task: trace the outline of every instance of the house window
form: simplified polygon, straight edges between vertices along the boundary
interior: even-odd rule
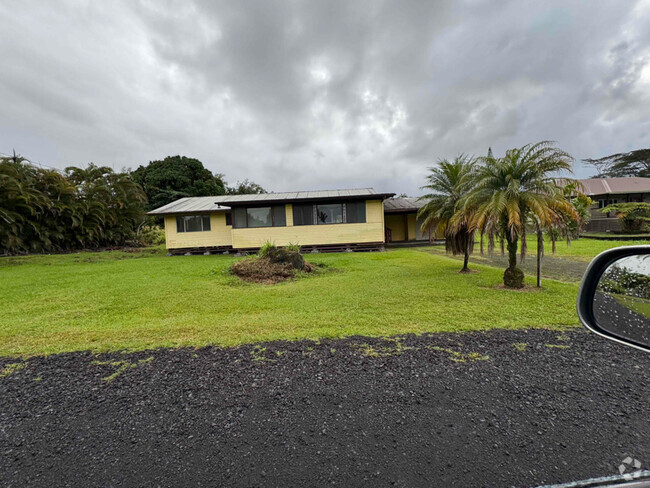
[[[346,223],[366,223],[366,205],[364,200],[360,202],[353,202],[345,204],[346,210]]]
[[[268,227],[272,226],[272,207],[260,207],[258,208],[246,208],[247,216],[247,227],[251,228],[262,227]]]
[[[318,224],[329,224],[344,223],[343,204],[338,204],[331,204],[317,205],[315,206],[316,216],[316,220]]]
[[[314,225],[314,206],[311,204],[306,205],[302,204],[293,204],[293,222],[294,226],[305,225]]]
[[[225,214],[226,226],[232,226],[232,215],[231,213],[227,213]]]
[[[233,214],[233,227],[238,228],[253,228],[279,226],[286,226],[286,213],[284,204],[279,206],[259,207],[250,207],[246,208],[240,207],[234,209]]]
[[[210,223],[210,215],[196,215],[194,216],[180,216],[176,218],[177,226],[177,233],[186,232],[196,232],[209,231],[211,230]]]
[[[603,199],[599,199],[598,202],[598,208],[604,208],[606,206],[605,202],[607,201]]]
[[[293,204],[293,218],[295,226],[321,224],[356,223],[366,223],[366,204],[364,200],[359,202],[354,202],[330,204]]]

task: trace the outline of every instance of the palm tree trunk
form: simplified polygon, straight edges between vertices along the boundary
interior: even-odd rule
[[[480,254],[483,255],[484,255],[484,233],[481,229],[480,236]]]
[[[505,254],[505,244],[503,236],[500,236],[500,241],[501,255],[504,256]]]
[[[556,239],[555,232],[552,228],[550,233],[551,235],[552,249],[552,253],[555,254],[556,252]]]
[[[525,221],[522,225],[521,240],[521,248],[520,261],[522,264],[525,260],[527,249],[526,228]]]
[[[506,239],[508,253],[509,268],[515,268],[517,265],[517,238],[508,237],[510,232],[506,232]]]
[[[541,279],[542,281],[541,272],[542,261],[543,247],[543,233],[541,227],[537,224],[537,288],[541,287]]]
[[[467,273],[470,271],[468,267],[469,258],[470,250],[470,239],[474,237],[468,232],[466,232],[465,235],[464,259],[463,267],[460,272],[463,273]]]
[[[512,235],[509,231],[506,231],[506,237],[508,252],[509,266],[505,271],[503,277],[503,282],[506,287],[511,288],[519,289],[524,287],[524,274],[522,270],[517,267],[517,247],[518,241],[517,237]]]

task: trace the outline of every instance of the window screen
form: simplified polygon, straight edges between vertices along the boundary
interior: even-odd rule
[[[323,205],[317,205],[317,224],[326,224],[343,223],[343,204],[325,204]]]
[[[250,228],[263,227],[267,227],[272,226],[272,207],[259,207],[255,208],[246,208],[248,227]]]
[[[285,205],[278,206],[273,206],[273,226],[286,226],[286,212]]]
[[[242,207],[238,207],[233,209],[233,228],[245,228],[247,225],[247,220],[246,209]]]
[[[185,232],[198,232],[202,231],[202,216],[185,216]]]
[[[226,213],[225,215],[226,225],[228,226],[232,226],[232,214],[230,213]]]
[[[314,206],[310,204],[307,205],[303,204],[301,205],[293,205],[293,217],[294,225],[314,225]]]
[[[346,223],[366,223],[366,205],[364,200],[359,202],[352,202],[346,204]]]
[[[210,215],[197,215],[195,216],[181,216],[177,217],[176,221],[177,225],[177,232],[193,232],[210,231]]]

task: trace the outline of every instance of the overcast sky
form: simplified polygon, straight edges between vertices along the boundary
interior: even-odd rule
[[[650,146],[650,0],[574,1],[432,1],[238,1],[20,1],[0,3],[0,105],[0,154],[14,150],[28,158],[57,167],[95,163],[131,168],[175,153],[198,158],[212,171],[225,174],[230,183],[248,177],[272,191],[364,187],[417,195],[428,166],[461,152],[483,156],[491,145],[496,156],[512,147],[549,138],[579,159]],[[594,172],[576,163],[576,174],[584,178]]]

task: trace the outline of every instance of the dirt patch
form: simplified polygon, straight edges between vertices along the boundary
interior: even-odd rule
[[[232,264],[230,268],[232,274],[247,282],[262,284],[276,284],[296,277],[300,272],[307,273],[311,273],[317,268],[312,263],[305,262],[301,270],[296,270],[292,264],[285,262],[281,263],[272,261],[266,258],[252,257],[239,261]]]

